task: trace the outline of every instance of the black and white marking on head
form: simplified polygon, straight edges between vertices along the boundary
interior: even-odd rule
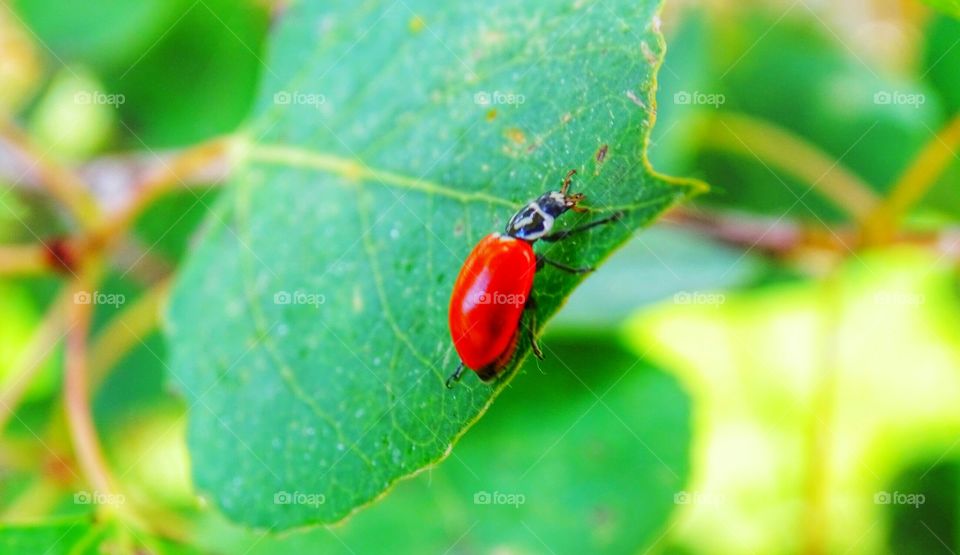
[[[531,242],[538,240],[552,229],[555,219],[571,207],[567,197],[561,192],[555,191],[546,193],[528,204],[514,215],[506,226],[506,233],[511,236]]]

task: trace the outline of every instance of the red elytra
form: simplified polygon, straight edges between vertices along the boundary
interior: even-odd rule
[[[590,272],[592,268],[574,268],[534,253],[532,245],[539,240],[554,242],[599,225],[618,220],[624,215],[620,212],[571,229],[550,233],[556,218],[569,210],[586,212],[577,204],[585,199],[582,193],[567,194],[574,170],[567,174],[560,190],[545,193],[519,210],[508,223],[504,234],[493,233],[481,240],[467,257],[454,285],[449,308],[449,323],[452,340],[462,362],[446,382],[447,388],[462,378],[464,366],[474,370],[484,382],[495,378],[514,356],[523,322],[524,311],[535,308],[532,292],[535,272],[545,264],[576,274]],[[534,334],[536,325],[532,320],[526,327],[534,355],[543,358]]]
[[[494,233],[481,240],[467,258],[455,283],[450,303],[449,326],[455,347],[464,365],[476,371],[485,380],[494,376],[497,368],[506,363],[515,348],[521,318],[532,288],[537,262],[532,246],[526,241],[509,236]]]

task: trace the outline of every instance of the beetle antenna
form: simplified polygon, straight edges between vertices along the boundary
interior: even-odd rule
[[[445,384],[448,389],[452,389],[454,383],[459,382],[462,377],[464,368],[464,364],[461,362],[458,366],[456,370],[447,378]]]
[[[572,180],[572,176],[577,173],[575,169],[571,169],[565,177],[562,187],[560,192],[565,195],[566,195]]]

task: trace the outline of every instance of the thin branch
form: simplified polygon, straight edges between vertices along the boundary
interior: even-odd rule
[[[47,247],[31,245],[0,247],[0,275],[31,275],[57,270],[70,269],[85,258],[116,250],[120,263],[129,262],[129,272],[150,282],[169,274],[169,265],[151,254],[131,240],[126,240],[128,230],[142,213],[159,197],[179,187],[190,187],[200,184],[216,186],[229,176],[243,146],[243,139],[231,136],[210,141],[188,149],[159,154],[139,154],[99,158],[78,170],[81,175],[88,176],[91,189],[82,195],[103,208],[96,222],[87,224],[86,233],[62,240]],[[0,135],[0,177],[7,176],[14,180],[14,185],[24,185],[36,171],[31,169],[39,163],[19,154],[28,146],[25,138],[13,129],[8,129],[9,136]],[[62,183],[70,178],[66,171],[53,167],[48,171],[61,178],[50,182],[61,184],[49,191],[64,191],[84,185],[75,181],[69,188]],[[11,166],[11,161],[17,161],[21,167]]]
[[[159,197],[175,189],[188,186],[200,175],[206,180],[213,179],[213,184],[218,183],[227,177],[232,169],[240,143],[236,137],[227,137],[214,140],[158,159],[144,171],[131,187],[132,193],[122,207],[94,230],[93,234],[101,239],[119,236],[133,224],[137,217]]]
[[[171,168],[178,171],[176,177],[171,182],[183,187],[206,185],[216,185],[228,178],[233,169],[235,159],[232,147],[240,144],[240,139],[233,137],[225,137],[192,147],[149,154],[141,152],[105,155],[79,165],[74,171],[80,182],[75,185],[84,187],[105,213],[120,213],[141,194],[141,190]],[[16,142],[0,133],[0,179],[10,182],[12,186],[35,190],[45,190],[40,172],[33,167],[33,160],[25,156]],[[183,158],[204,162],[190,167],[181,166]],[[210,156],[220,147],[219,156]],[[198,157],[197,151],[204,153]]]
[[[786,218],[775,219],[737,212],[710,210],[679,205],[662,217],[663,223],[690,230],[736,248],[749,250],[780,258],[791,258],[800,253],[812,251],[835,254],[838,258],[846,256],[859,237],[859,229],[854,225],[833,227],[829,229]],[[960,261],[960,228],[949,228],[933,232],[906,232],[897,237],[897,243],[926,248],[938,253],[946,259]]]
[[[929,141],[893,186],[889,194],[875,209],[869,216],[865,224],[865,235],[870,244],[878,244],[890,241],[897,232],[904,215],[927,194],[950,164],[958,159],[957,151],[960,146],[960,114],[956,114],[952,120]]]
[[[869,185],[847,169],[834,157],[822,151],[802,138],[778,126],[749,116],[733,114],[719,114],[712,117],[705,136],[706,146],[760,159],[763,163],[790,174],[811,186],[825,198],[846,212],[858,222],[864,222],[880,201]]]
[[[678,206],[663,216],[662,220],[666,223],[694,231],[700,234],[708,236],[722,243],[741,248],[749,248],[773,255],[788,253],[802,245],[804,241],[804,234],[800,225],[792,221],[761,218],[744,214],[727,213],[699,210],[684,206]]]
[[[18,182],[26,175],[34,174],[36,183],[47,190],[77,221],[84,228],[91,228],[99,218],[99,208],[87,185],[76,175],[69,170],[50,160],[47,152],[43,152],[23,133],[11,122],[5,119],[0,119],[0,140],[15,157],[20,159],[22,167],[19,175],[14,177],[14,183]]]
[[[743,213],[705,210],[679,206],[666,214],[663,218],[664,223],[685,228],[710,237],[722,243],[739,248],[743,248],[779,257],[789,256],[800,250],[813,249],[846,253],[857,236],[854,230],[838,228],[830,230],[814,227],[809,224],[783,218],[760,217]]]
[[[43,274],[51,270],[49,250],[41,245],[30,244],[26,245],[0,245],[0,276],[25,276]]]
[[[130,188],[128,198],[125,203],[78,240],[83,249],[92,253],[111,251],[123,246],[136,247],[131,241],[125,241],[129,230],[144,211],[161,196],[174,190],[187,187],[199,176],[207,178],[215,175],[221,180],[226,178],[233,167],[243,143],[237,137],[227,137],[205,143],[178,153],[167,160],[161,159]],[[132,265],[137,267],[144,257],[138,257]],[[219,181],[206,184],[218,185]]]
[[[229,178],[243,145],[243,139],[235,136],[220,138],[185,149],[149,154],[138,153],[111,155],[98,158],[78,167],[74,173],[48,162],[19,130],[11,124],[0,122],[0,178],[11,182],[12,186],[45,190],[73,211],[81,213],[87,230],[93,229],[87,239],[104,237],[119,230],[125,230],[158,197],[178,187],[215,186]],[[114,215],[106,220],[95,216],[101,212]]]
[[[111,495],[114,491],[114,482],[102,453],[101,445],[94,426],[90,398],[90,391],[88,357],[88,340],[93,304],[73,302],[68,304],[68,330],[66,342],[64,401],[70,434],[80,467],[92,487],[98,495]],[[71,291],[73,295],[89,295],[89,284],[97,282],[96,275],[86,268],[73,284]],[[108,507],[111,505],[99,505],[99,507]]]

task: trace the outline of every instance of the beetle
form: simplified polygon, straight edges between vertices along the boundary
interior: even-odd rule
[[[586,198],[583,193],[567,193],[576,170],[570,170],[564,179],[560,190],[547,192],[524,206],[507,223],[504,233],[492,233],[481,240],[466,258],[453,287],[449,308],[449,327],[454,346],[461,360],[459,367],[445,380],[448,388],[461,379],[465,368],[475,371],[483,381],[493,380],[514,356],[522,326],[526,329],[534,355],[542,360],[543,356],[534,336],[535,324],[533,313],[535,303],[531,293],[536,272],[547,265],[572,274],[582,274],[592,271],[591,267],[571,267],[534,252],[533,244],[538,241],[555,242],[595,227],[619,220],[623,215],[622,211],[570,229],[551,232],[556,219],[567,211],[584,212],[589,210],[579,205]],[[530,322],[523,326],[524,311],[531,311]]]

